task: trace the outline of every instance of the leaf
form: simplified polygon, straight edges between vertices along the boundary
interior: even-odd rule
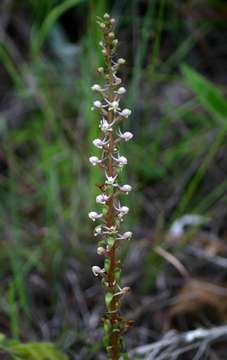
[[[107,308],[109,308],[113,298],[113,295],[112,294],[108,292],[109,293],[106,293],[105,297],[105,301]]]
[[[40,27],[35,34],[34,30],[32,36],[33,37],[32,41],[33,51],[36,55],[39,52],[47,36],[54,24],[61,15],[72,7],[76,6],[85,1],[86,0],[65,0],[65,1],[56,6],[52,9],[44,20]]]
[[[105,260],[104,267],[105,271],[108,272],[110,267],[110,261],[107,257]]]
[[[107,242],[110,248],[112,248],[113,247],[115,242],[115,238],[111,237],[108,237]]]
[[[68,360],[68,357],[56,348],[53,344],[49,343],[38,343],[30,342],[32,343],[22,344],[23,343],[9,345],[9,351],[11,352],[14,359],[27,360]]]
[[[121,269],[120,268],[116,268],[114,272],[114,277],[117,283],[120,281],[121,271]]]
[[[2,333],[0,333],[0,344],[4,343],[4,342],[6,338],[4,334]]]
[[[126,353],[122,353],[120,354],[121,356],[120,360],[122,359],[123,360],[129,360],[128,354]]]
[[[203,76],[189,66],[184,64],[181,68],[187,82],[190,87],[196,95],[203,107],[212,115],[218,118],[223,120],[227,118],[227,100],[223,96],[219,88],[209,81]]]

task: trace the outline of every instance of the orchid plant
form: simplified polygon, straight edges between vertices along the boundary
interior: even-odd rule
[[[123,319],[120,315],[120,309],[122,298],[131,291],[129,287],[121,287],[121,265],[118,254],[118,249],[121,242],[132,238],[132,231],[121,232],[121,224],[125,216],[129,213],[129,208],[122,204],[122,195],[127,195],[132,189],[130,185],[126,184],[120,184],[119,180],[120,174],[123,168],[128,162],[126,157],[120,154],[119,149],[119,143],[123,141],[127,142],[133,138],[133,134],[128,131],[122,132],[119,125],[126,120],[131,114],[131,110],[127,109],[121,109],[120,104],[121,96],[125,94],[126,90],[122,85],[122,80],[117,74],[118,70],[126,61],[122,58],[116,58],[116,53],[118,42],[115,36],[114,31],[115,19],[111,18],[109,14],[105,14],[103,18],[98,18],[98,22],[102,35],[102,40],[100,44],[104,58],[104,67],[99,67],[98,72],[104,80],[104,85],[94,84],[91,89],[98,94],[100,99],[93,102],[92,110],[100,113],[100,138],[93,140],[94,146],[101,150],[100,157],[92,156],[88,159],[93,166],[99,166],[102,170],[105,178],[104,183],[100,186],[101,192],[96,198],[96,203],[102,206],[102,210],[98,211],[91,211],[88,216],[94,222],[98,221],[99,223],[94,230],[94,236],[99,238],[97,250],[97,254],[104,257],[104,268],[94,265],[92,268],[93,275],[101,278],[105,291],[105,301],[107,310],[106,314],[103,318],[104,332],[104,341],[109,357],[113,360],[117,360],[123,356],[123,334],[132,323]]]

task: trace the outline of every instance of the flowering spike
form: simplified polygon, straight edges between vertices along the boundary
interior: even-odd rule
[[[120,228],[124,216],[128,214],[129,210],[127,206],[121,204],[118,198],[121,194],[127,194],[132,190],[131,186],[127,184],[123,185],[119,184],[119,180],[121,170],[128,162],[127,158],[119,153],[118,144],[120,140],[129,141],[134,135],[128,131],[122,133],[119,128],[121,123],[131,115],[131,110],[126,108],[122,109],[120,105],[120,98],[126,91],[125,87],[121,86],[122,81],[117,72],[120,66],[126,63],[125,59],[121,58],[115,59],[115,54],[118,43],[113,29],[115,22],[107,12],[102,19],[98,19],[98,23],[103,36],[100,44],[102,53],[104,57],[104,67],[99,67],[98,72],[107,83],[103,85],[95,84],[90,89],[99,93],[102,97],[102,101],[94,100],[92,110],[98,110],[101,116],[99,127],[101,133],[99,138],[93,140],[93,143],[102,153],[100,157],[92,156],[88,159],[93,166],[98,165],[103,168],[105,177],[102,189],[102,193],[96,196],[96,203],[103,206],[103,210],[100,214],[94,211],[89,212],[89,217],[92,221],[101,220],[103,223],[95,227],[93,236],[100,237],[96,253],[105,257],[105,265],[103,270],[97,266],[92,266],[92,272],[96,277],[101,276],[106,293],[105,299],[106,299],[107,312],[106,317],[108,324],[106,336],[108,339],[107,349],[110,355],[111,359],[118,360],[122,351],[122,334],[127,327],[127,321],[123,320],[119,313],[122,297],[130,291],[129,287],[125,287],[121,288],[119,276],[121,272],[120,263],[117,257],[117,249],[119,245],[119,240],[130,240],[132,236],[132,232],[128,231],[121,233]]]

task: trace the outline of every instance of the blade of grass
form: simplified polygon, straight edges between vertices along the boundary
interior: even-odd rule
[[[32,28],[34,29],[31,33],[31,47],[33,55],[37,55],[39,53],[44,42],[54,24],[58,19],[61,15],[71,8],[76,6],[86,1],[87,0],[66,0],[61,3],[60,4],[55,6],[47,15],[47,16],[43,21],[39,29]]]

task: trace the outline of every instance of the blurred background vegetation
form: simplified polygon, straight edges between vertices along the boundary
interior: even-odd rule
[[[94,198],[100,178],[99,171],[90,168],[87,158],[95,152],[90,141],[97,136],[97,119],[90,109],[93,99],[90,86],[98,80],[96,68],[103,63],[98,46],[99,36],[95,17],[109,11],[117,20],[117,31],[120,41],[119,54],[128,60],[123,75],[128,91],[124,105],[133,109],[133,116],[126,126],[135,134],[134,140],[123,150],[129,159],[127,181],[132,184],[135,190],[129,200],[131,210],[127,225],[135,232],[134,240],[125,246],[122,256],[125,260],[125,281],[133,287],[133,294],[125,305],[125,312],[137,322],[127,335],[128,348],[154,341],[164,332],[173,327],[180,331],[224,322],[227,318],[227,311],[210,319],[203,302],[194,311],[195,318],[187,319],[188,309],[170,309],[172,296],[176,300],[190,284],[161,256],[152,249],[157,245],[168,248],[183,262],[192,277],[204,282],[208,279],[223,285],[226,281],[226,267],[213,269],[211,264],[198,259],[198,249],[207,255],[226,257],[227,173],[226,141],[227,135],[227,104],[225,96],[227,88],[227,3],[223,0],[62,0],[2,0],[0,6],[0,225],[1,232],[0,271],[1,290],[0,305],[0,332],[14,341],[7,341],[2,334],[0,342],[4,355],[9,351],[17,359],[46,359],[35,344],[32,349],[12,350],[13,346],[32,341],[54,342],[71,359],[103,359],[99,317],[103,310],[102,290],[91,275],[90,266],[98,261],[95,252],[95,243],[87,214],[94,205]],[[210,219],[208,229],[198,229],[175,241],[168,235],[171,224],[186,214],[200,215]],[[212,309],[220,313],[221,300]],[[158,309],[156,299],[162,300],[162,304]],[[47,358],[59,359],[57,353]]]

